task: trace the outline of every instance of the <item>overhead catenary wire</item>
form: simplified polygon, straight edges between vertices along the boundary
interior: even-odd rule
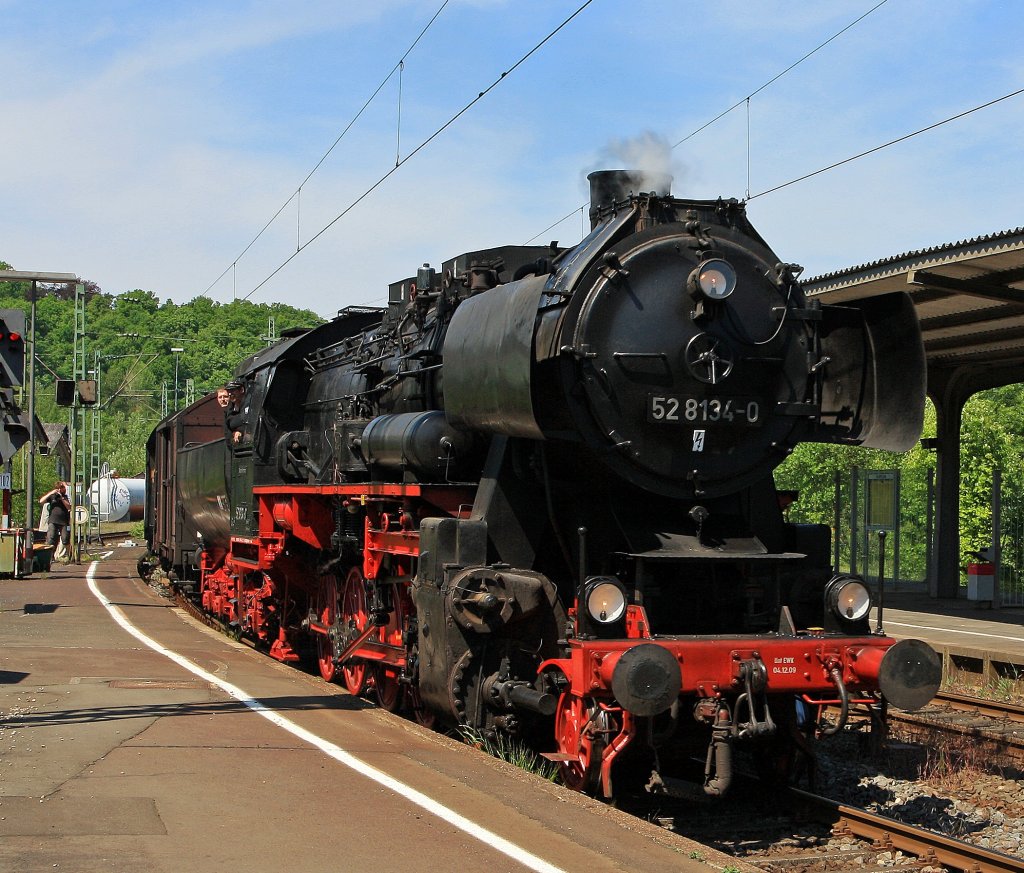
[[[398,70],[403,70],[405,61],[451,0],[444,0],[407,49],[343,129],[331,145],[294,191],[284,202],[240,253],[206,289],[203,294],[207,294],[229,271],[234,272],[238,262],[262,236],[293,200],[300,196],[302,188],[318,170]],[[233,277],[233,298],[236,296]],[[298,235],[298,217],[297,219],[297,237]]]
[[[673,150],[687,141],[739,107],[780,79],[847,31],[855,26],[887,2],[889,0],[881,0],[877,4],[798,59],[757,88],[745,97],[739,100],[677,142],[672,146]]]
[[[875,153],[947,124],[958,120],[1007,100],[1024,94],[1024,88],[1021,88],[968,109],[931,124],[828,165],[752,195],[746,196],[748,201],[767,195]],[[578,207],[526,242],[528,243],[545,233],[575,214],[581,208]]]
[[[672,151],[687,141],[708,128],[740,106],[746,104],[748,109],[747,121],[748,125],[747,140],[748,153],[747,158],[747,189],[749,193],[749,100],[760,93],[846,32],[855,26],[889,1],[881,0],[872,7],[825,40],[796,60],[752,91],[747,96],[736,102],[671,146]],[[558,220],[528,240],[523,244],[528,244],[571,217],[578,211],[585,208],[586,204],[575,208]]]
[[[763,196],[834,169],[902,142],[949,123],[963,118],[976,112],[1017,96],[1024,94],[1024,88],[1022,88],[981,104],[919,129],[826,166],[750,196],[748,200]]]
[[[588,7],[595,1],[586,0],[582,4],[520,58],[507,70],[503,72],[489,85],[466,104],[404,157],[400,160],[315,234],[288,257],[257,285],[240,299],[246,300],[263,287],[297,256],[351,211],[382,184],[402,166],[415,156],[495,88]]]
[[[397,120],[396,127],[396,167],[400,163],[401,147],[401,124],[402,118],[401,114],[402,106],[402,88],[403,82],[404,62],[400,62],[399,67],[398,92]]]
[[[523,245],[528,245],[535,240],[544,235],[558,225],[572,217],[578,212],[580,212],[585,209],[586,204],[576,207],[561,218],[556,221],[524,242]]]

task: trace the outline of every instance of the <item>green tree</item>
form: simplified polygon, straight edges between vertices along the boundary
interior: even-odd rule
[[[904,453],[890,453],[852,447],[805,444],[798,447],[777,472],[778,487],[799,490],[800,498],[790,511],[792,521],[834,524],[835,475],[839,473],[843,496],[842,565],[848,567],[849,549],[848,518],[850,477],[853,468],[901,471],[901,577],[924,579],[926,564],[927,475],[935,466],[935,455],[918,445]],[[1003,530],[1024,530],[1024,501],[1015,500],[1015,495],[1024,493],[1024,385],[1011,385],[977,394],[965,405],[961,430],[960,545],[962,567],[974,560],[973,553],[991,544],[993,475],[996,468],[1002,472],[1003,508]],[[1015,565],[1024,559],[1024,549],[1003,548],[1010,574],[1023,575],[1024,568]],[[935,437],[936,430],[935,409],[929,401],[926,406],[922,437]]]

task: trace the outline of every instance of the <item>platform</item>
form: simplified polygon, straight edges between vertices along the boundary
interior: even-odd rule
[[[929,597],[926,586],[922,583],[903,583],[895,591],[887,589],[884,596],[882,621],[885,632],[896,638],[916,638],[927,642],[943,655],[944,669],[947,675],[954,670],[980,674],[987,682],[1006,677],[1013,680],[1024,679],[1024,607],[993,609],[985,603],[959,599],[937,599]],[[871,625],[874,630],[877,623],[877,608],[872,610]]]
[[[76,873],[195,873],[368,870],[490,872],[498,871],[669,871],[754,870],[745,864],[529,774],[375,707],[292,667],[284,666],[195,622],[135,577],[137,550],[117,549],[86,578],[89,565],[58,567],[27,579],[0,580],[0,869],[15,871],[70,870]],[[114,622],[120,613],[162,652]]]

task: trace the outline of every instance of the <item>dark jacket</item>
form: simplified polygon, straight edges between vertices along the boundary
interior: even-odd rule
[[[224,425],[225,439],[229,446],[233,444],[234,440],[233,436],[234,432],[244,430],[245,418],[241,410],[237,409],[232,405],[225,410],[225,420]]]
[[[56,493],[51,495],[47,503],[49,507],[49,524],[62,525],[68,525],[70,522],[70,507],[67,498],[59,493]]]

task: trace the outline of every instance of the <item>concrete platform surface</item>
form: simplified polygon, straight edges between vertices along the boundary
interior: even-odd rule
[[[937,650],[974,656],[1024,666],[1024,609],[1018,607],[994,609],[987,604],[960,599],[931,599],[924,584],[903,583],[894,591],[887,589],[884,596],[882,619],[885,632],[896,638],[916,638],[928,642]],[[872,628],[877,624],[877,608],[872,610]]]
[[[136,550],[118,549],[97,565],[61,567],[25,580],[0,579],[0,871],[207,873],[279,871],[459,871],[695,871],[753,868],[529,774],[376,708],[299,670],[287,667],[198,624],[135,577]],[[155,650],[116,622],[112,610],[178,659]]]

